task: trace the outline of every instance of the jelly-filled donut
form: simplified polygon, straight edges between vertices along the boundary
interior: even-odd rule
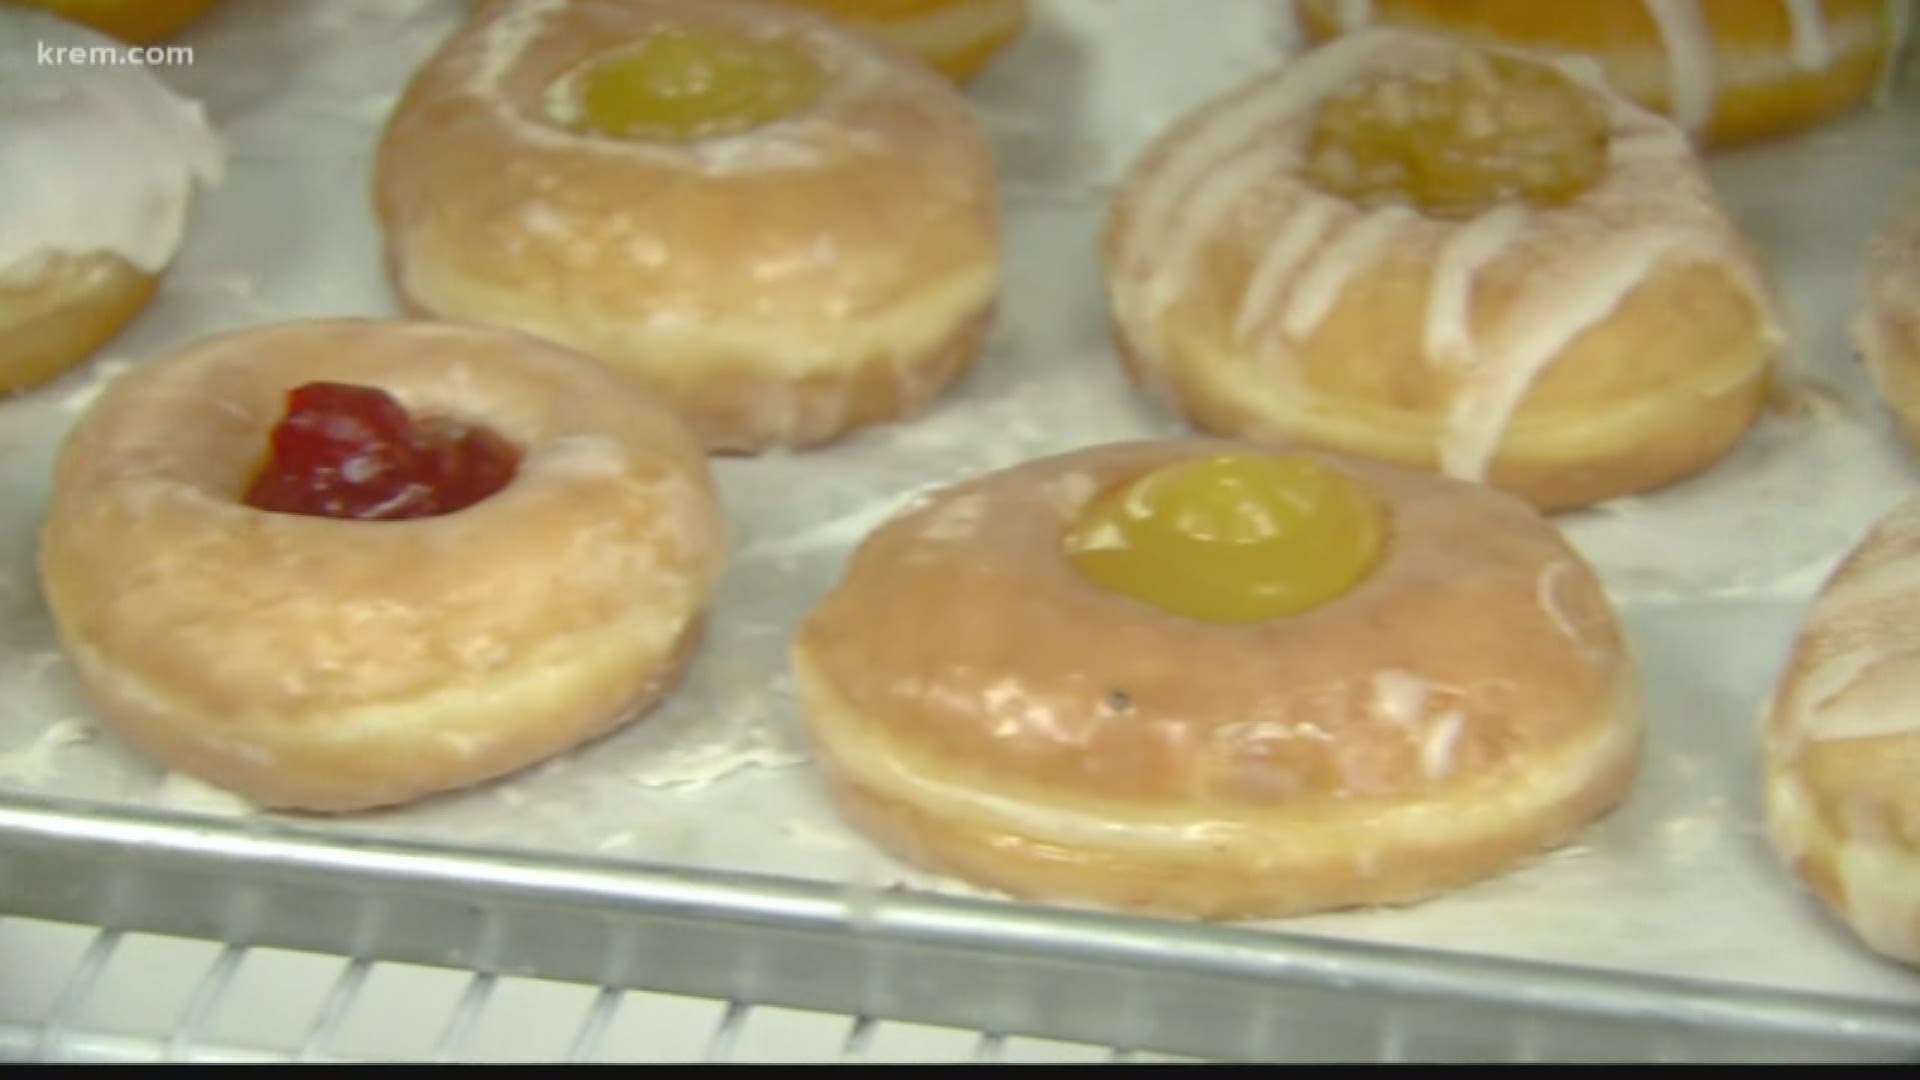
[[[564,751],[639,715],[669,688],[688,659],[725,557],[727,534],[699,445],[670,410],[593,360],[512,332],[428,323],[343,320],[287,323],[203,340],[120,375],[82,415],[60,452],[39,553],[43,595],[82,690],[104,724],[155,760],[265,806],[339,812],[398,803],[504,775]]]
[[[1000,286],[1000,242],[993,161],[968,104],[939,74],[850,28],[808,11],[722,0],[506,0],[484,8],[418,72],[391,118],[377,154],[376,199],[394,281],[411,308],[437,317],[518,328],[597,356],[662,393],[713,449],[741,451],[819,444],[859,427],[923,410],[977,356]]]
[[[1497,872],[1564,840],[1621,799],[1636,771],[1642,730],[1635,668],[1605,596],[1589,567],[1533,509],[1511,495],[1425,473],[1303,450],[1200,440],[1105,446],[1041,460],[951,486],[879,529],[855,551],[840,582],[803,623],[793,649],[798,688],[813,749],[835,801],[852,823],[905,859],[1025,898],[1085,901],[1142,911],[1227,919],[1414,901]]]
[[[1712,145],[1728,145],[1800,130],[1835,117],[1872,99],[1890,80],[1908,36],[1912,0],[1553,0],[1298,0],[1302,26],[1311,39],[1322,40],[1370,26],[1388,26],[1445,34],[1467,42],[1591,59],[1601,65],[1609,82],[1644,106],[1666,113],[1697,139]]]
[[[198,104],[178,96],[142,65],[41,63],[36,53],[41,44],[54,48],[119,48],[103,35],[42,13],[0,7],[0,393],[44,383],[90,356],[144,310],[182,241],[197,184],[215,183],[222,174],[222,149]]]
[[[1103,258],[1119,350],[1132,376],[1203,429],[1222,435],[1288,440],[1439,471],[1516,492],[1545,510],[1574,507],[1663,486],[1701,471],[1728,453],[1759,415],[1785,335],[1767,272],[1722,207],[1688,142],[1676,126],[1611,92],[1590,66],[1480,50],[1432,35],[1378,29],[1339,39],[1198,109],[1159,138],[1124,178],[1109,218]]]

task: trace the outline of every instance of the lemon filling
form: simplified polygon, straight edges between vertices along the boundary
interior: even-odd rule
[[[1180,616],[1214,623],[1248,623],[1303,613],[1344,595],[1361,583],[1378,563],[1386,540],[1386,516],[1380,502],[1358,481],[1313,458],[1297,455],[1232,454],[1189,461],[1160,468],[1095,500],[1065,536],[1065,555],[1081,576],[1098,587]]]
[[[1439,218],[1469,217],[1492,206],[1516,200],[1538,207],[1566,206],[1597,184],[1605,172],[1610,126],[1603,101],[1548,64],[1464,49],[1449,70],[1437,73],[1376,73],[1323,102],[1315,119],[1304,169],[1306,180],[1323,190],[1365,206],[1409,203]]]
[[[803,112],[819,100],[826,85],[826,75],[807,53],[787,42],[760,40],[718,29],[692,26],[671,26],[659,30],[633,46],[614,50],[590,62],[581,77],[577,129],[616,139],[686,142],[748,131]]]

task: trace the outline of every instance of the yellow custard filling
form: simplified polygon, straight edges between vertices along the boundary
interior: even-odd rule
[[[1303,613],[1351,591],[1374,569],[1384,546],[1388,522],[1380,503],[1359,482],[1310,457],[1231,454],[1168,465],[1100,497],[1067,534],[1064,551],[1076,570],[1094,585],[1174,614],[1214,623],[1247,623]]]
[[[684,142],[739,133],[797,114],[817,103],[826,85],[826,74],[799,48],[782,42],[761,40],[708,27],[676,26],[660,29],[635,46],[614,51],[592,62],[582,77],[579,126],[611,138]]]
[[[1445,73],[1377,73],[1323,102],[1316,118],[1304,170],[1305,179],[1321,189],[1366,206],[1408,202],[1437,217],[1468,217],[1498,203],[1515,200],[1542,207],[1565,206],[1598,183],[1604,173],[1610,124],[1602,100],[1548,65],[1465,49]]]

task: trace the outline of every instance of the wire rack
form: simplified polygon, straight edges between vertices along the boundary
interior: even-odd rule
[[[1105,1062],[1190,1060],[1173,1055],[728,1001],[129,932],[15,917],[0,919],[0,968],[11,975],[0,983],[0,1059],[51,1061],[306,1062],[368,1060],[634,1062]]]
[[[503,857],[396,841],[351,845],[280,826],[214,827],[191,818],[0,799],[0,1059],[740,1060],[1108,1060],[1148,1052],[1210,1059],[1284,1061],[1505,1060],[1920,1060],[1920,1016],[1901,1006],[1275,934],[910,894],[853,895],[824,885],[553,857]]]

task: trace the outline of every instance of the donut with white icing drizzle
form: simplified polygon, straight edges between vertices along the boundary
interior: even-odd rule
[[[121,48],[113,39],[45,14],[0,6],[0,392],[40,384],[88,357],[144,310],[182,242],[196,186],[218,182],[223,168],[222,148],[199,106],[172,91],[146,67],[127,64],[44,64],[37,61],[37,47]]]
[[[1387,26],[1447,34],[1467,41],[1589,58],[1601,63],[1610,82],[1636,101],[1672,117],[1693,136],[1709,145],[1728,145],[1789,133],[1823,122],[1885,94],[1899,63],[1911,24],[1912,0],[1560,0],[1548,4],[1527,0],[1295,0],[1301,27],[1311,40],[1321,41],[1370,26]]]
[[[587,357],[514,332],[430,322],[323,319],[260,327],[194,342],[129,370],[92,401],[61,448],[38,551],[42,595],[84,696],[106,728],[160,763],[268,807],[336,812],[395,805],[499,777],[571,749],[638,717],[671,688],[692,655],[726,556],[728,533],[701,448],[687,427],[649,393]],[[290,391],[315,381],[381,389],[409,408],[487,428],[519,449],[519,469],[499,491],[459,511],[409,520],[359,520],[257,509],[245,496]]]
[[[1594,572],[1538,513],[1508,494],[1410,469],[1312,453],[1381,501],[1392,523],[1379,563],[1349,592],[1301,614],[1227,625],[1174,614],[1091,584],[1062,555],[1062,537],[1096,499],[1162,467],[1228,453],[1278,453],[1267,446],[1199,439],[1110,445],[1031,462],[947,487],[874,532],[852,555],[843,578],[803,622],[793,648],[797,689],[816,761],[842,814],[887,849],[914,862],[1019,896],[1206,918],[1273,916],[1347,906],[1411,902],[1506,869],[1564,840],[1621,800],[1636,771],[1643,730],[1634,661]]]
[[[1876,952],[1920,965],[1920,714],[1914,706],[1920,701],[1920,498],[1911,498],[1880,521],[1834,571],[1808,611],[1764,720],[1763,771],[1768,832],[1777,854],[1822,904]]]
[[[1418,73],[1456,63],[1464,47],[1444,38],[1400,30],[1371,30],[1338,39],[1196,110],[1156,140],[1123,178],[1106,227],[1103,256],[1116,341],[1130,373],[1204,429],[1240,437],[1278,437],[1422,467],[1516,491],[1545,509],[1568,508],[1660,486],[1704,469],[1733,446],[1758,414],[1783,333],[1770,280],[1714,195],[1687,140],[1675,125],[1608,91],[1591,67],[1565,60],[1554,66],[1603,105],[1607,134],[1603,173],[1566,206],[1537,206],[1506,198],[1465,219],[1440,219],[1409,205],[1362,205],[1312,185],[1300,174],[1321,102],[1371,73]]]
[[[1869,243],[1862,305],[1852,324],[1852,335],[1872,381],[1891,409],[1908,444],[1920,448],[1920,177],[1913,179],[1899,196]]]
[[[742,451],[821,444],[859,427],[921,412],[977,357],[997,297],[1001,266],[996,184],[989,147],[964,98],[939,73],[861,33],[811,12],[724,0],[508,0],[485,7],[420,69],[390,118],[377,154],[375,196],[392,278],[411,311],[440,318],[514,327],[593,354],[666,396],[713,450]],[[686,138],[614,137],[583,126],[592,66],[690,30],[800,54],[822,80],[817,99],[755,126]]]

